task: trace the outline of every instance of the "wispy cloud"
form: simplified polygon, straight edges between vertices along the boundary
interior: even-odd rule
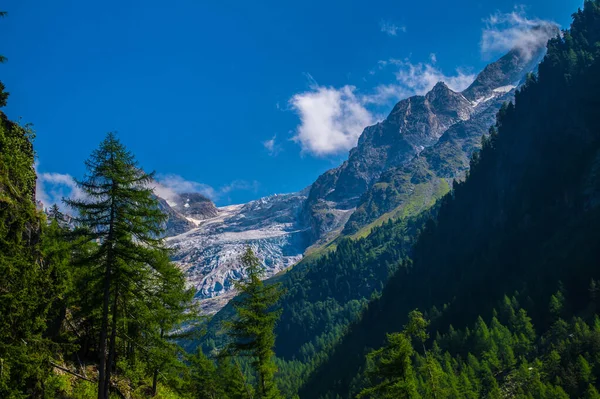
[[[262,142],[263,146],[271,156],[275,156],[279,154],[282,149],[282,147],[277,143],[276,139],[276,135],[274,135],[271,139],[267,140],[266,140]]]
[[[290,106],[299,116],[300,122],[293,140],[300,144],[303,152],[307,152],[317,156],[323,156],[340,153],[354,147],[364,127],[374,123],[374,117],[364,106],[361,100],[355,93],[356,87],[347,85],[339,88],[320,86],[313,81],[309,90],[295,95],[290,99]]]
[[[498,12],[484,20],[485,26],[483,30],[481,42],[481,50],[484,55],[488,56],[495,53],[504,52],[514,49],[520,51],[522,56],[526,58],[531,58],[535,51],[546,44],[549,39],[556,36],[559,32],[558,24],[552,21],[537,19],[527,19],[524,6],[517,6],[512,13],[502,13]]]
[[[236,180],[219,188],[215,188],[206,184],[186,179],[180,175],[172,174],[159,174],[156,179],[152,184],[155,194],[164,199],[171,205],[175,204],[179,194],[188,193],[199,193],[216,202],[224,199],[231,193],[237,191],[246,191],[257,192],[260,184],[256,181],[249,182],[244,180]]]
[[[36,188],[36,199],[42,202],[43,206],[46,208],[56,204],[62,209],[65,210],[66,206],[63,201],[64,198],[80,199],[84,199],[85,195],[77,185],[73,177],[68,174],[55,173],[39,172],[37,164],[35,166],[37,175]]]
[[[228,194],[235,191],[248,191],[256,193],[260,186],[259,182],[255,180],[251,181],[239,180],[234,180],[234,181],[222,187],[217,191],[221,194]]]
[[[214,189],[212,186],[194,181],[188,180],[179,175],[173,174],[165,174],[163,175],[158,175],[156,180],[150,183],[150,187],[154,190],[155,194],[164,199],[171,205],[175,204],[179,194],[186,193],[199,193],[214,201],[226,200],[231,193],[238,191],[250,191],[256,193],[261,185],[256,181],[235,180],[230,183]],[[64,210],[69,211],[66,205],[63,201],[64,198],[77,199],[85,199],[86,195],[77,185],[74,178],[68,174],[41,172],[40,173],[36,164],[37,179],[36,186],[36,197],[46,208],[56,204]]]
[[[475,78],[475,74],[467,72],[459,68],[455,70],[454,74],[447,75],[437,67],[433,65],[433,61],[437,62],[437,59],[433,53],[430,57],[431,63],[418,63],[414,64],[407,60],[397,60],[393,59],[386,62],[385,65],[394,65],[397,69],[395,72],[395,82],[388,84],[378,85],[374,90],[374,92],[363,96],[363,103],[383,104],[393,101],[397,101],[413,95],[423,95],[433,88],[437,82],[444,81],[453,91],[462,91],[472,83]]]
[[[458,68],[449,73],[442,70],[438,63],[438,56],[432,52],[426,61],[416,62],[406,59],[395,59],[381,60],[367,73],[373,78],[383,76],[382,71],[393,71],[393,81],[376,84],[359,92],[355,86],[349,85],[335,87],[319,85],[309,74],[309,90],[294,95],[289,102],[291,109],[297,113],[300,121],[292,139],[301,145],[302,152],[322,157],[350,150],[355,146],[363,129],[379,119],[382,108],[413,95],[423,95],[441,81],[454,91],[460,92],[467,88],[477,76],[470,69]],[[497,13],[484,20],[485,26],[482,32],[481,47],[482,53],[505,52],[514,48],[518,49],[524,57],[531,57],[534,51],[559,32],[557,26],[554,22],[537,19],[528,19],[525,15],[523,7],[518,7],[511,13],[505,14]],[[405,29],[389,21],[382,20],[380,24],[381,31],[393,37]],[[267,147],[275,144],[268,141],[263,144]]]
[[[214,201],[218,199],[218,191],[213,188],[212,186],[194,181],[188,180],[179,175],[173,174],[158,174],[156,180],[152,184],[155,194],[164,199],[171,205],[175,203],[179,194],[186,193],[199,193],[209,198]]]
[[[291,108],[298,114],[300,121],[293,140],[300,144],[303,152],[322,157],[347,151],[355,146],[364,128],[375,123],[381,117],[368,109],[370,105],[383,105],[403,99],[416,94],[426,94],[436,83],[443,81],[454,91],[462,91],[474,80],[475,75],[458,69],[452,75],[447,75],[430,63],[412,63],[407,61],[393,60],[381,61],[377,64],[381,69],[391,65],[396,67],[394,83],[382,84],[365,93],[359,93],[354,86],[347,85],[340,88],[321,86],[311,78],[310,90],[294,95],[290,101]],[[272,144],[266,141],[265,146]]]
[[[380,30],[390,36],[397,36],[398,32],[406,32],[406,27],[404,26],[399,26],[389,21],[381,20],[380,23]]]

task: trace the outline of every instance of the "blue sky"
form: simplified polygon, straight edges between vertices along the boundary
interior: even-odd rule
[[[108,131],[117,131],[122,141],[133,151],[144,169],[156,171],[164,187],[171,191],[201,191],[221,205],[244,202],[269,194],[296,191],[312,183],[319,174],[343,161],[363,128],[385,116],[396,101],[411,94],[424,92],[438,80],[445,80],[457,89],[466,86],[477,72],[522,37],[523,28],[537,20],[554,21],[564,28],[570,23],[570,15],[582,4],[582,0],[478,1],[463,0],[399,1],[241,1],[143,0],[94,2],[73,0],[7,0],[2,5],[9,15],[0,22],[1,53],[9,59],[0,68],[0,77],[11,94],[5,111],[11,118],[33,123],[37,136],[38,170],[43,188],[42,196],[49,202],[69,192],[72,176],[81,177],[84,172],[83,162]]]

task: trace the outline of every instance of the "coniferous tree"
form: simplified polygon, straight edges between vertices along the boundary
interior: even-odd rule
[[[225,356],[219,356],[217,360],[217,377],[223,387],[225,394],[224,398],[237,399],[249,399],[253,398],[253,388],[246,383],[246,377],[243,373],[241,367],[237,361]]]
[[[412,356],[414,351],[409,338],[405,333],[393,333],[387,335],[387,344],[383,347],[370,353],[367,358],[369,363],[373,364],[367,374],[371,383],[370,387],[363,389],[356,398],[407,399],[419,398],[416,388],[416,382],[414,378],[412,363]]]
[[[281,397],[274,380],[276,369],[273,349],[275,342],[274,330],[280,311],[273,309],[281,294],[281,290],[277,284],[266,284],[262,282],[261,277],[264,273],[261,263],[249,246],[241,257],[241,262],[248,276],[237,284],[240,295],[233,304],[237,314],[237,319],[226,324],[233,341],[228,348],[228,353],[234,356],[248,356],[252,358],[252,365],[256,373],[256,397],[272,399]]]
[[[151,284],[153,295],[148,306],[143,306],[143,310],[138,308],[136,314],[146,315],[137,319],[144,319],[149,321],[143,335],[146,349],[143,353],[146,358],[146,362],[152,374],[152,394],[156,395],[159,376],[170,376],[165,383],[180,382],[178,376],[186,366],[181,360],[183,356],[182,350],[175,340],[189,338],[185,333],[181,333],[176,330],[186,323],[187,330],[193,330],[193,324],[197,316],[195,307],[191,304],[194,293],[193,289],[187,289],[184,275],[180,270],[174,267],[165,253],[160,253],[162,260],[158,259],[157,266],[160,273],[158,281]]]
[[[118,321],[127,317],[126,313],[134,302],[150,302],[156,293],[147,283],[163,277],[162,271],[165,249],[159,237],[162,232],[161,227],[165,217],[160,210],[150,187],[152,175],[144,172],[138,165],[133,156],[120,142],[113,133],[109,133],[99,147],[86,162],[87,174],[83,180],[76,182],[87,198],[80,200],[67,200],[68,204],[78,212],[76,222],[87,239],[98,243],[81,261],[89,268],[91,277],[95,279],[94,288],[101,293],[101,315],[98,348],[99,362],[98,399],[108,399],[111,373],[115,368],[117,355]]]
[[[194,399],[227,399],[229,398],[220,384],[228,382],[220,380],[217,374],[217,369],[211,360],[206,357],[199,347],[197,351],[193,356],[188,357],[191,371],[191,383],[189,387],[189,392]]]

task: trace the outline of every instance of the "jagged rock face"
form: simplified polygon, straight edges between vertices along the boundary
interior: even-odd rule
[[[335,234],[345,225],[343,232],[349,234],[409,199],[414,187],[399,187],[402,181],[414,181],[412,174],[427,176],[432,172],[428,169],[446,164],[446,170],[440,176],[449,180],[460,178],[468,166],[468,159],[479,146],[481,135],[486,133],[502,103],[513,98],[514,90],[523,80],[526,74],[534,69],[545,53],[545,48],[541,47],[526,56],[520,50],[513,50],[485,68],[463,93],[454,92],[441,82],[424,96],[414,96],[399,102],[385,120],[364,130],[355,148],[350,151],[349,159],[339,167],[323,174],[314,184],[304,209],[304,217],[312,229],[313,238],[317,240]],[[426,190],[418,204],[413,204],[415,209],[420,209],[430,203],[432,196],[444,194],[446,190],[438,187]],[[432,164],[422,165],[418,158],[422,152],[430,157]],[[339,218],[340,211],[357,208],[357,212],[347,212]],[[462,139],[458,139],[458,133],[464,135]],[[417,167],[409,167],[413,161]]]
[[[496,90],[510,86],[517,86],[526,73],[534,71],[544,56],[546,51],[545,44],[536,49],[529,49],[525,54],[523,50],[517,49],[512,50],[495,62],[486,66],[476,79],[462,94],[469,100],[477,103],[487,98]],[[550,25],[546,25],[533,28],[535,34],[550,38],[559,35],[559,30],[556,26]]]
[[[450,190],[453,180],[462,180],[469,167],[470,159],[473,153],[481,147],[481,137],[487,133],[490,126],[494,124],[496,113],[504,102],[513,99],[514,89],[487,102],[487,107],[466,120],[457,123],[448,128],[435,144],[425,149],[405,165],[389,169],[383,173],[378,180],[361,198],[356,210],[350,217],[343,230],[344,234],[351,234],[386,213],[394,211],[393,217],[398,217],[414,215],[427,208]]]
[[[218,216],[218,212],[217,208],[211,200],[198,193],[184,193],[171,197],[167,200],[157,197],[159,202],[159,208],[166,214],[167,218],[164,227],[166,237],[172,236],[184,233],[197,226],[200,221]]]
[[[215,217],[218,215],[218,210],[211,200],[199,193],[185,193],[183,194],[179,194],[177,198],[171,199],[172,203],[171,206],[175,211],[184,216],[196,220],[202,220]]]
[[[163,235],[167,237],[177,235],[185,232],[195,227],[195,224],[190,220],[189,220],[183,215],[176,211],[169,205],[167,201],[157,196],[159,208],[165,214],[167,218],[165,222],[163,227],[165,231]]]
[[[460,121],[468,120],[474,111],[474,106],[463,96],[450,89],[441,81],[426,96],[414,96],[399,102],[383,122],[366,128],[360,137],[357,147],[350,151],[349,159],[339,167],[325,173],[314,183],[304,208],[305,218],[312,229],[313,239],[317,240],[338,229],[345,224],[362,195],[374,184],[383,172],[391,168],[404,165],[425,148],[434,144],[449,127]]]
[[[194,221],[195,227],[181,234],[167,238],[167,244],[175,253],[173,260],[179,265],[186,275],[188,282],[198,290],[196,297],[202,301],[204,311],[212,314],[227,302],[219,301],[219,297],[230,298],[235,281],[240,279],[245,273],[240,263],[240,257],[247,245],[252,248],[265,267],[265,277],[269,277],[299,261],[308,244],[306,237],[306,230],[299,223],[298,215],[306,196],[301,193],[266,197],[246,204],[217,208],[217,216]]]
[[[324,173],[313,185],[305,209],[305,217],[312,230],[313,238],[317,240],[324,237],[329,233],[335,234],[346,222],[362,196],[377,180],[384,171],[406,164],[424,149],[434,144],[445,131],[455,123],[469,119],[474,111],[474,107],[464,96],[449,89],[444,83],[440,82],[426,96],[416,96],[400,101],[384,121],[365,129],[359,140],[357,147],[351,150],[348,160],[338,168]]]

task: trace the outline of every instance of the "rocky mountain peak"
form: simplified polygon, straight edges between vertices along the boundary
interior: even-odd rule
[[[199,193],[182,193],[175,198],[171,199],[172,207],[175,211],[188,218],[198,221],[203,220],[217,216],[218,210],[212,201],[205,196]]]
[[[445,116],[453,119],[466,120],[470,118],[472,112],[470,103],[463,95],[452,90],[443,82],[438,82],[425,96],[426,99],[436,116],[441,117]]]
[[[559,28],[553,25],[548,24],[536,26],[531,28],[531,36],[540,39],[533,42],[526,48],[514,48],[496,61],[486,66],[478,75],[474,82],[465,90],[462,93],[467,99],[473,102],[477,102],[491,95],[495,90],[509,86],[516,86],[522,81],[526,74],[534,70],[546,53],[546,46],[547,40],[556,36],[559,32]]]
[[[428,94],[437,93],[443,93],[447,92],[452,90],[447,86],[445,82],[441,81],[440,81],[436,83],[436,84],[430,91]]]

